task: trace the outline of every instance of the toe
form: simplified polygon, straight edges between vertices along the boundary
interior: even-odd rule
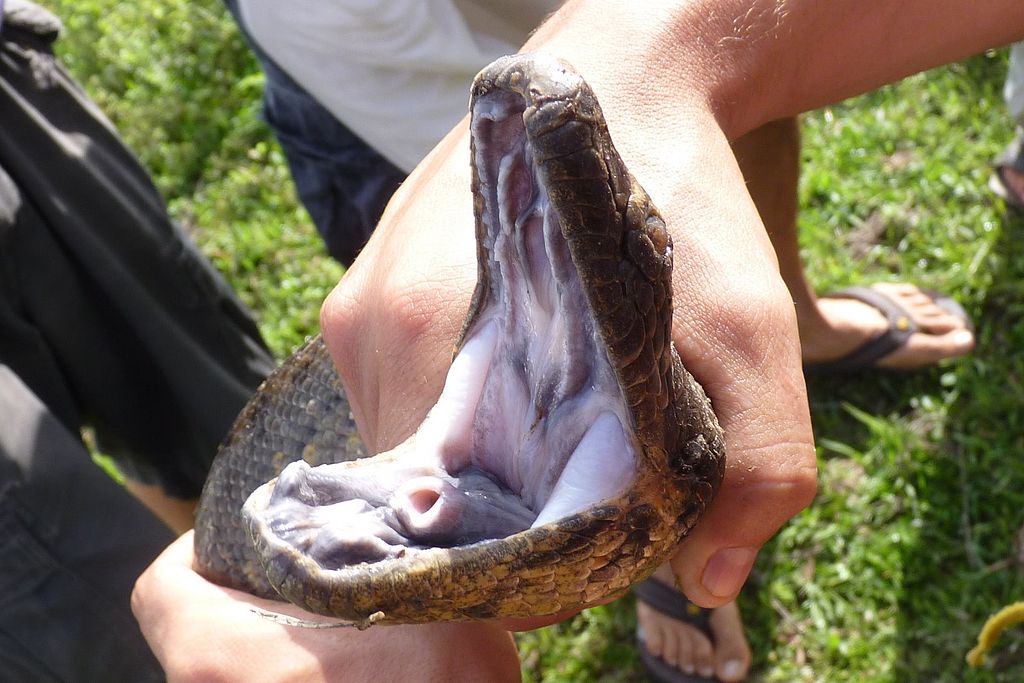
[[[687,674],[693,674],[697,669],[695,662],[692,643],[688,637],[680,637],[679,630],[673,634],[673,639],[677,653],[676,661],[672,664]]]
[[[699,676],[710,679],[715,676],[715,661],[713,648],[709,639],[703,634],[691,628],[687,634],[680,634],[681,639],[686,638],[690,647],[692,668]]]
[[[967,329],[959,329],[941,335],[929,334],[921,332],[913,334],[904,345],[879,361],[878,366],[893,368],[912,368],[936,363],[941,360],[959,357],[971,351],[974,345],[974,335]]]
[[[955,329],[966,328],[966,323],[958,317],[951,314],[933,303],[928,306],[913,313],[914,320],[922,327],[933,333],[943,333]]]
[[[904,309],[923,331],[939,335],[956,330],[967,329],[968,323],[961,317],[952,313],[937,302],[934,295],[922,290],[916,286],[908,283],[877,283],[871,287],[879,292],[887,296]]]
[[[663,636],[663,644],[661,657],[667,664],[678,668],[681,663],[690,659],[690,654],[686,651],[680,648],[680,643],[675,634],[666,629]]]
[[[714,660],[716,677],[722,681],[741,681],[747,676],[751,661],[751,653],[736,604],[731,603],[713,611],[710,620],[710,625],[715,641]]]
[[[645,648],[650,654],[656,657],[663,658],[664,646],[664,632],[651,618],[645,618],[646,607],[642,605],[638,607],[638,621],[641,625],[638,629],[638,637],[641,642],[641,646]]]

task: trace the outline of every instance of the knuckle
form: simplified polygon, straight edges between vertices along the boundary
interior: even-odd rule
[[[357,358],[358,343],[362,336],[359,331],[365,328],[366,308],[360,304],[360,285],[348,277],[344,277],[332,291],[322,305],[320,315],[321,329],[326,343],[339,367],[347,366]]]
[[[798,339],[795,309],[787,289],[780,287],[754,287],[745,288],[728,299],[721,317],[722,332],[736,359],[748,367],[761,367],[781,354],[793,352],[790,347]]]
[[[791,296],[779,276],[766,278],[738,278],[717,292],[694,292],[679,301],[675,318],[674,338],[685,361],[694,361],[699,365],[710,364],[718,366],[730,377],[753,373],[761,373],[772,368],[787,368],[799,370],[799,348],[795,308]]]

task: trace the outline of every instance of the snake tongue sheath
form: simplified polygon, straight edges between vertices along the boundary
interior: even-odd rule
[[[722,435],[702,389],[683,368],[670,340],[672,243],[656,210],[617,155],[593,93],[566,64],[536,54],[499,59],[474,81],[471,109],[473,180],[478,250],[478,283],[442,395],[415,435],[396,449],[373,457],[312,467],[299,459],[248,497],[243,515],[270,584],[283,597],[312,611],[365,623],[396,623],[544,615],[591,604],[646,576],[662,562],[710,502],[723,473]],[[211,555],[215,533],[196,535],[200,564]]]

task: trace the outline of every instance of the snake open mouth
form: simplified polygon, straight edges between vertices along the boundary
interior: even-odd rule
[[[673,242],[657,209],[617,153],[593,91],[571,66],[550,56],[524,54],[501,58],[482,70],[473,83],[471,135],[478,274],[476,289],[441,397],[414,436],[393,450],[365,459],[340,382],[321,337],[310,340],[270,377],[242,412],[214,462],[196,518],[196,568],[213,581],[268,597],[279,596],[314,613],[335,616],[357,626],[551,615],[596,604],[648,575],[672,553],[713,499],[724,472],[724,437],[705,392],[685,367],[671,341]]]
[[[601,339],[562,229],[562,221],[549,196],[524,121],[525,104],[507,91],[497,90],[475,99],[472,125],[481,247],[485,252],[472,314],[439,400],[415,435],[392,451],[357,461],[311,467],[301,460],[290,465],[275,480],[255,490],[244,510],[251,531],[269,544],[289,546],[327,571],[359,563],[404,558],[424,548],[461,546],[504,537],[551,522],[618,495],[632,483],[638,450],[630,413]]]

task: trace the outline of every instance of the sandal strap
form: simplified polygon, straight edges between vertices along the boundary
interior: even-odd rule
[[[709,621],[712,610],[700,607],[691,602],[683,595],[675,589],[656,579],[650,578],[632,587],[637,599],[659,612],[669,617],[694,626],[705,633],[709,633]]]
[[[828,373],[855,370],[871,367],[878,361],[904,345],[912,334],[920,329],[908,312],[891,298],[870,287],[850,287],[824,296],[823,298],[852,299],[865,303],[882,313],[887,319],[887,328],[882,332],[841,358],[835,360],[805,365],[805,371],[812,373]]]

